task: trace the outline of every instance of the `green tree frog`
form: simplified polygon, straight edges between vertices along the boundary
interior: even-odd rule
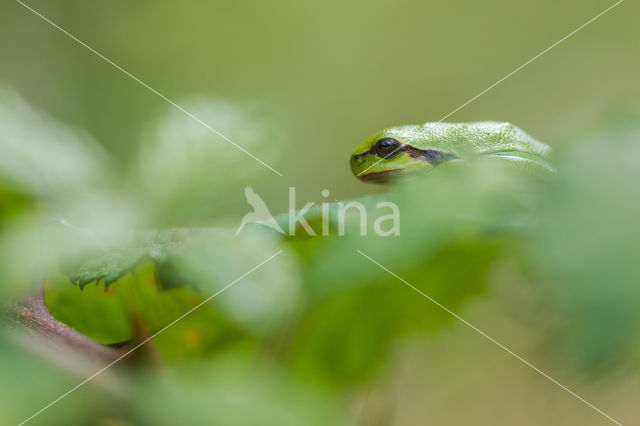
[[[351,157],[351,170],[360,180],[378,182],[406,172],[429,171],[444,163],[461,162],[470,162],[478,158],[495,158],[507,161],[521,168],[538,173],[548,173],[554,171],[549,162],[550,147],[532,137],[517,126],[504,122],[483,121],[485,122],[455,123],[431,122],[423,124],[391,127],[380,131],[368,139],[355,150]]]

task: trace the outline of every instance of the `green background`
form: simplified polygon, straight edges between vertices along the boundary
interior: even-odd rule
[[[447,424],[606,424],[606,419],[356,253],[364,251],[599,408],[624,422],[637,418],[640,333],[637,254],[640,250],[640,218],[638,114],[623,114],[593,134],[609,113],[637,103],[640,93],[638,3],[627,0],[455,114],[448,121],[506,120],[557,148],[558,178],[538,192],[491,169],[453,179],[442,176],[397,188],[402,206],[402,239],[305,239],[257,244],[246,230],[233,242],[215,238],[182,257],[161,259],[211,294],[215,284],[230,282],[282,246],[291,251],[270,265],[156,341],[177,373],[164,388],[165,376],[142,368],[109,372],[126,375],[138,387],[117,402],[88,386],[37,419],[43,425],[101,418],[105,424],[176,424],[186,421],[208,425],[212,417],[247,424],[330,424],[335,410],[344,424],[382,425]],[[349,153],[373,132],[391,125],[439,120],[613,4],[605,1],[469,2],[443,1],[65,2],[32,0],[29,5],[166,96],[187,107],[193,95],[217,100],[205,121],[283,172],[280,178],[224,141],[200,157],[197,148],[211,141],[175,117],[182,113],[14,1],[0,4],[0,85],[16,88],[29,103],[96,137],[116,161],[104,163],[84,138],[60,130],[0,98],[1,139],[8,179],[0,181],[0,198],[10,209],[0,211],[0,291],[34,288],[40,260],[36,249],[48,243],[75,261],[91,243],[122,243],[123,230],[205,224],[234,228],[249,209],[242,188],[251,184],[275,215],[287,210],[287,186],[297,187],[298,208],[308,201],[322,202],[321,189],[330,189],[330,199],[349,199],[389,188],[360,183],[348,168]],[[189,288],[170,289],[156,296],[147,286],[134,287],[129,275],[106,293],[94,286],[83,291],[60,281],[61,293],[48,296],[59,318],[108,332],[127,332],[103,341],[116,342],[130,336],[118,304],[135,292],[146,303],[132,303],[154,330],[159,326],[153,311],[166,302],[172,319],[194,298]],[[0,413],[7,419],[22,419],[79,382],[0,340],[0,370],[8,385],[0,387]],[[254,148],[250,120],[229,126],[225,112],[226,101],[257,112],[250,116],[273,125]],[[99,233],[81,244],[43,232],[50,215]],[[524,210],[522,232],[501,237],[502,222],[529,195],[542,197]],[[497,234],[457,226],[460,218],[477,217],[496,227]],[[102,311],[78,305],[77,299],[101,302],[103,295],[114,296]],[[286,305],[275,295],[283,289],[301,292]],[[259,299],[246,297],[257,288],[266,291]],[[125,251],[124,262],[137,260]]]
[[[267,171],[266,178],[251,182],[275,212],[286,211],[287,186],[297,186],[300,199],[321,202],[320,191],[326,187],[337,200],[380,190],[352,178],[347,159],[353,148],[375,131],[392,125],[436,121],[614,3],[607,1],[407,1],[182,1],[98,2],[33,0],[29,5],[169,98],[177,101],[194,94],[238,102],[261,110],[278,129],[270,143],[277,159],[273,165],[284,174],[283,179]],[[449,118],[448,121],[504,120],[513,122],[542,140],[555,146],[605,112],[638,98],[640,91],[638,3],[626,1]],[[145,126],[173,107],[61,33],[16,2],[7,1],[0,8],[0,83],[15,87],[31,102],[63,121],[90,131],[125,165],[131,159]],[[245,210],[243,196],[238,193],[237,214]],[[240,145],[247,146],[248,142],[226,135]]]

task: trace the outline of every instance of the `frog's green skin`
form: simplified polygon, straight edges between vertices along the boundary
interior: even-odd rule
[[[392,127],[380,131],[371,137],[356,149],[351,156],[351,170],[358,178],[365,181],[383,181],[392,176],[402,172],[429,171],[442,163],[469,162],[478,158],[497,158],[512,163],[518,167],[536,172],[548,173],[554,170],[548,161],[550,147],[532,137],[516,126],[509,123],[484,121],[467,123],[442,123],[438,122]]]

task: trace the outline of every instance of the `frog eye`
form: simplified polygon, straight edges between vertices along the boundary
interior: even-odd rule
[[[384,158],[395,152],[400,146],[400,144],[398,140],[391,138],[384,138],[377,141],[375,147],[376,155],[381,158]]]

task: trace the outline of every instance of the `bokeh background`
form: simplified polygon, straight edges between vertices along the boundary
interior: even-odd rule
[[[27,4],[169,98],[181,103],[184,98],[195,95],[230,101],[254,108],[277,127],[269,145],[276,153],[274,165],[285,177],[267,174],[255,187],[276,211],[286,211],[286,186],[294,185],[305,200],[321,201],[320,191],[326,187],[338,200],[378,190],[351,177],[347,159],[354,147],[377,130],[393,125],[436,121],[614,3],[600,0],[516,2],[510,1],[346,1],[305,2],[285,0],[217,2],[187,1],[95,2],[34,0]],[[514,122],[538,138],[555,146],[582,129],[603,113],[640,96],[639,32],[636,20],[640,9],[637,2],[628,0],[448,119],[452,121],[502,120]],[[0,6],[0,82],[14,87],[31,102],[63,121],[89,131],[123,164],[131,161],[146,126],[173,107],[13,1]],[[250,145],[238,135],[228,134],[240,146]],[[237,211],[245,208],[239,193]],[[216,129],[214,116],[207,122]]]
[[[638,181],[640,72],[639,4],[627,0],[452,116],[446,121],[508,120],[557,149],[558,179],[540,186],[491,167],[396,187],[403,214],[402,238],[303,238],[281,241],[251,230],[237,238],[224,232],[196,230],[191,250],[172,252],[172,242],[186,240],[187,231],[152,232],[136,247],[126,245],[129,230],[192,225],[236,226],[248,208],[242,189],[251,184],[275,214],[288,211],[288,186],[296,186],[299,204],[324,201],[323,188],[338,200],[373,194],[371,204],[391,188],[361,183],[352,176],[347,163],[352,150],[375,131],[391,125],[437,121],[614,3],[601,1],[527,2],[399,1],[57,2],[34,0],[27,4],[282,172],[278,177],[14,1],[0,5],[0,214],[0,293],[9,301],[41,288],[39,247],[46,246],[63,259],[84,261],[85,251],[117,247],[116,255],[80,266],[87,288],[70,285],[69,274],[48,270],[46,301],[55,316],[99,342],[124,347],[154,331],[279,248],[286,250],[278,261],[167,334],[136,358],[56,405],[33,424],[211,424],[329,424],[359,425],[476,424],[611,424],[610,420],[521,363],[354,252],[359,247],[623,424],[638,424],[640,315],[636,253],[640,250]],[[8,385],[0,386],[0,420],[12,423],[31,414],[103,365],[48,364],[46,354],[3,338],[0,348],[0,372]],[[51,218],[94,232],[71,241],[51,230]],[[172,282],[176,277],[201,284],[197,291]],[[119,277],[106,292],[103,277]]]

